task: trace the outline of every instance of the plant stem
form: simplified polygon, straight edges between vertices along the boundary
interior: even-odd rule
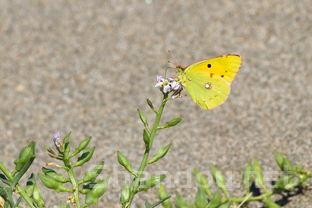
[[[268,192],[263,194],[262,194],[258,196],[252,197],[247,197],[249,198],[243,197],[237,197],[229,198],[228,201],[238,203],[245,202],[243,203],[254,201],[261,201],[261,200],[271,196],[273,195],[273,192]]]
[[[133,200],[138,188],[141,177],[147,165],[148,160],[150,152],[151,147],[152,149],[153,142],[157,132],[165,106],[168,100],[168,94],[165,94],[162,100],[161,104],[159,108],[156,112],[156,117],[151,130],[150,133],[150,143],[149,148],[146,148],[136,177],[133,180],[131,184],[131,186],[132,190],[131,190],[129,202],[124,206],[122,207],[126,208],[130,208]]]
[[[14,180],[13,179],[12,175],[6,167],[1,163],[0,164],[0,169],[3,173],[9,180],[10,181]]]
[[[74,196],[75,204],[77,208],[80,208],[80,204],[79,189],[79,185],[76,179],[74,171],[72,167],[70,167],[67,172],[69,176],[71,182],[73,186],[74,192]]]
[[[29,207],[34,208],[36,208],[36,206],[34,206],[33,201],[27,194],[23,188],[22,188],[18,185],[16,185],[16,190],[25,201],[29,206]]]

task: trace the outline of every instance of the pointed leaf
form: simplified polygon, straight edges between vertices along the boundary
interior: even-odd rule
[[[229,195],[226,187],[226,183],[224,177],[221,172],[217,167],[213,166],[211,168],[211,173],[216,184],[219,189],[223,191],[224,194],[228,196]]]
[[[148,126],[148,122],[146,117],[143,112],[139,109],[137,109],[139,117],[141,121],[144,125],[144,126]]]
[[[247,193],[250,192],[250,188],[252,184],[254,179],[253,176],[253,169],[250,163],[249,162],[246,166],[243,176],[243,182],[244,188]]]
[[[196,208],[205,208],[208,204],[208,202],[207,197],[205,193],[202,189],[198,188],[195,199],[195,204]]]
[[[212,208],[216,208],[220,206],[221,204],[222,206],[222,196],[220,192],[221,191],[217,191],[214,195],[210,202],[209,201],[209,205],[206,207]]]
[[[143,138],[145,145],[146,149],[149,150],[150,148],[150,143],[151,141],[149,132],[145,129],[143,131]]]
[[[62,183],[66,183],[70,181],[70,179],[65,177],[61,174],[58,173],[52,169],[48,168],[42,167],[42,172],[46,175],[55,180]]]
[[[186,200],[181,196],[179,194],[176,198],[176,207],[179,208],[189,208],[190,207]]]
[[[164,201],[162,203],[162,207],[165,208],[173,208],[173,206],[170,200],[169,201],[170,195],[166,192],[165,187],[163,184],[160,184],[159,191],[158,190],[159,198],[162,202],[163,199]],[[168,200],[164,200],[167,199],[168,198]]]
[[[258,160],[254,160],[252,164],[255,177],[255,181],[256,185],[260,188],[266,189],[265,183],[264,181],[264,177],[262,168],[259,161]]]
[[[263,200],[264,206],[264,208],[280,208],[280,206],[274,202],[271,198],[267,198]]]
[[[193,171],[194,176],[195,174],[197,184],[201,190],[202,189],[205,192],[208,197],[211,197],[212,195],[209,185],[207,178],[199,171],[199,170],[195,169]]]
[[[86,148],[87,148],[91,140],[91,137],[90,136],[84,139],[84,140],[80,142],[79,146],[75,149],[71,156],[72,157],[76,156],[78,154]]]
[[[100,180],[99,182],[98,180],[90,192],[89,191],[86,195],[85,201],[87,205],[93,205],[97,204],[101,196],[106,192],[108,185],[108,181],[106,180]]]
[[[276,153],[275,156],[275,158],[276,162],[281,170],[285,172],[288,172],[293,170],[293,166],[291,162],[287,157],[286,155],[280,153]]]
[[[151,188],[154,187],[162,182],[166,177],[165,175],[162,175],[158,176],[152,176],[146,180],[140,183],[139,190],[138,190],[139,192],[144,191],[146,191]]]
[[[14,173],[13,181],[12,182],[12,186],[15,187],[16,185],[29,168],[34,160],[35,158],[35,142],[31,142],[31,143],[22,149],[21,151],[18,159],[14,161],[14,162],[16,166]]]
[[[29,160],[31,160],[35,158],[35,142],[32,142],[29,144],[21,150],[19,155],[18,159],[14,161],[16,167],[15,168],[15,173],[19,172],[26,164]]]
[[[102,161],[92,169],[90,171],[86,171],[86,172],[83,177],[83,183],[90,182],[90,181],[94,181],[102,171],[104,166],[104,161]]]
[[[85,150],[84,150],[80,157],[79,157],[77,161],[74,165],[74,167],[82,166],[83,165],[91,159],[94,153],[95,149],[95,147],[91,147],[93,148],[89,148]]]
[[[122,190],[121,193],[120,198],[120,202],[123,206],[124,205],[129,201],[131,192],[130,193],[130,188],[127,184]]]
[[[165,156],[168,152],[169,151],[172,144],[171,143],[167,145],[160,148],[156,153],[148,162],[148,164],[151,164],[156,162]]]
[[[70,189],[66,187],[61,183],[53,179],[48,176],[47,176],[42,173],[40,173],[38,174],[41,181],[47,188],[55,190],[57,192],[72,192],[72,189]]]
[[[123,166],[128,172],[135,176],[136,176],[136,174],[132,167],[131,163],[130,162],[122,152],[118,151],[117,153],[118,159],[119,164]]]
[[[182,122],[182,118],[181,117],[177,117],[175,118],[174,118],[164,124],[164,125],[158,128],[162,129],[169,128],[177,125]]]

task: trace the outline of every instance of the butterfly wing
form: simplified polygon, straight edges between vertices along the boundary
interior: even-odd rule
[[[241,60],[240,56],[236,55],[226,55],[202,61],[191,65],[184,70],[181,77],[182,83],[194,101],[201,107],[205,109],[211,109],[216,107],[222,104],[227,98],[230,92],[230,85],[238,71],[241,64]]]

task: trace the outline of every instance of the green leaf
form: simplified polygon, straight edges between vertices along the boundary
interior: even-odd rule
[[[148,122],[146,117],[142,111],[139,110],[141,109],[137,109],[138,113],[140,119],[146,128],[148,126]]]
[[[300,185],[300,179],[297,177],[293,175],[284,175],[280,177],[279,178],[276,182],[274,186],[275,189],[285,191],[289,191],[293,189],[299,185]]]
[[[119,164],[123,166],[128,172],[135,176],[136,176],[136,174],[132,167],[131,163],[130,162],[125,156],[122,152],[118,151],[117,154]]]
[[[177,125],[182,122],[182,118],[181,117],[178,117],[174,118],[164,124],[163,126],[159,127],[159,129],[163,129],[172,127]]]
[[[205,193],[202,189],[198,188],[195,199],[195,204],[196,208],[205,208],[208,204],[208,202],[207,197]]]
[[[223,193],[227,196],[229,195],[227,190],[225,181],[224,177],[221,172],[216,166],[212,166],[211,169],[211,173],[216,184],[219,189],[223,191]]]
[[[106,180],[100,180],[99,182],[98,180],[90,192],[89,191],[86,195],[85,201],[87,205],[94,205],[98,203],[98,201],[102,195],[106,192],[108,185],[108,181]]]
[[[146,180],[140,183],[139,189],[138,190],[139,192],[144,191],[146,191],[151,188],[154,187],[162,182],[166,177],[165,175],[162,175],[158,176],[152,176]]]
[[[167,154],[170,149],[172,145],[171,143],[167,145],[160,148],[155,154],[148,162],[148,164],[151,164],[156,162],[162,158]]]
[[[35,157],[35,142],[32,142],[29,144],[20,151],[18,159],[14,161],[15,165],[15,173],[16,173],[22,170],[22,168],[30,161],[28,160],[33,160]]]
[[[131,194],[130,188],[127,184],[122,190],[121,192],[120,199],[121,204],[124,205],[127,203],[128,203],[128,202],[130,198],[130,192]]]
[[[37,205],[39,206],[37,207],[45,207],[45,203],[43,198],[37,185],[35,185],[34,188],[33,195],[32,197]]]
[[[37,207],[41,208],[45,207],[45,203],[38,187],[36,183],[35,177],[34,174],[30,174],[32,175],[28,178],[26,185],[26,192],[34,201],[37,206]]]
[[[69,142],[66,142],[64,145],[63,159],[66,166],[69,166],[70,160],[70,146]],[[66,138],[68,138],[67,136]]]
[[[18,159],[14,161],[15,165],[16,165],[14,173],[14,175],[12,183],[12,187],[15,187],[16,185],[29,168],[34,160],[35,158],[35,142],[31,142],[31,143],[22,149],[21,151]]]
[[[225,203],[218,207],[219,208],[231,208],[231,204],[232,203],[228,202],[226,203]]]
[[[57,181],[62,183],[66,183],[70,181],[70,179],[65,177],[61,174],[58,173],[52,169],[47,168],[43,167],[42,168],[42,172],[49,177]]]
[[[179,208],[190,208],[189,204],[187,202],[182,196],[178,195],[177,194],[176,201],[176,207]]]
[[[26,184],[25,191],[28,195],[29,196],[31,197],[33,193],[35,184],[36,183],[35,180],[33,172],[27,180]]]
[[[151,139],[150,138],[150,134],[145,128],[143,131],[143,138],[145,145],[145,146],[148,151],[150,149],[150,145]]]
[[[77,155],[86,148],[87,148],[91,140],[91,137],[90,136],[84,139],[84,140],[80,142],[79,146],[75,149],[71,156],[72,157],[76,156]]]
[[[86,172],[83,177],[83,180],[81,180],[85,183],[86,182],[94,181],[102,171],[104,166],[104,161],[102,161],[92,169],[90,171],[86,171]]]
[[[166,192],[165,187],[163,184],[160,184],[159,190],[158,192],[159,198],[162,202],[163,199],[164,201],[162,203],[162,207],[165,208],[173,208],[173,206],[170,200],[169,201],[170,195]],[[167,199],[169,200],[164,200],[166,199]]]
[[[49,177],[49,176],[42,174],[44,173],[40,173],[38,174],[41,181],[47,188],[55,190],[57,192],[72,192],[73,190],[66,187],[61,183],[52,178]]]
[[[248,193],[250,192],[250,188],[252,184],[254,179],[253,176],[253,168],[251,164],[249,162],[246,166],[243,176],[243,185],[246,192]]]
[[[209,201],[209,205],[206,207],[212,208],[216,208],[223,204],[222,201],[222,196],[220,192],[221,191],[217,191],[214,195],[210,202]]]
[[[264,208],[280,208],[280,206],[274,202],[271,198],[267,198],[263,200],[264,206]]]
[[[282,171],[285,172],[293,171],[294,168],[292,163],[291,162],[287,157],[287,156],[281,153],[276,153],[275,155],[275,159],[277,164]]]
[[[91,159],[94,153],[95,149],[95,147],[91,147],[93,148],[89,148],[85,150],[84,150],[80,157],[79,157],[77,161],[74,165],[74,167],[82,166],[83,165]]]
[[[254,160],[252,163],[252,167],[254,172],[255,178],[255,182],[256,186],[257,186],[261,188],[266,189],[265,183],[264,181],[264,177],[262,168],[259,161],[258,160]]]
[[[211,197],[212,195],[209,185],[207,178],[199,171],[199,170],[195,169],[194,168],[193,173],[196,179],[197,184],[201,190],[202,189],[205,192],[208,197]]]
[[[86,194],[90,191],[91,191],[93,187],[94,187],[96,183],[94,182],[90,182],[86,184],[83,184],[83,185],[82,189],[78,190],[81,192],[79,193]]]

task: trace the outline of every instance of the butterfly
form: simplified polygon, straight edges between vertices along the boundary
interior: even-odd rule
[[[202,61],[192,64],[186,67],[176,66],[178,70],[178,78],[183,87],[185,88],[195,103],[197,103],[201,108],[206,109],[212,109],[224,103],[228,96],[230,92],[231,88],[231,84],[239,70],[242,61],[240,55],[228,54],[226,55],[220,56]]]

